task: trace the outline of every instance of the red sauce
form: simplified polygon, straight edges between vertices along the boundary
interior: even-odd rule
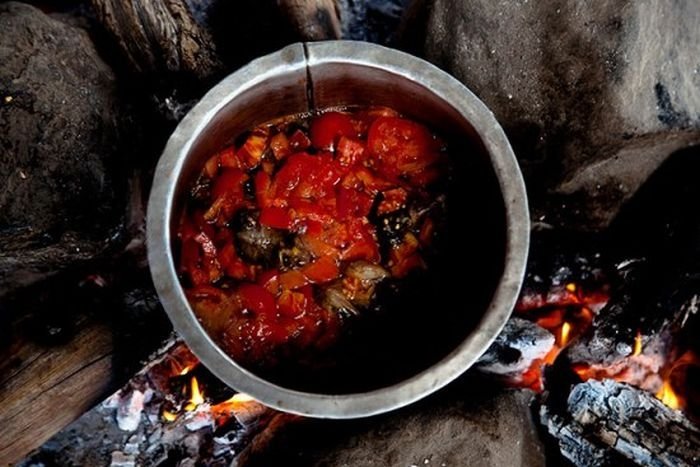
[[[384,107],[347,111],[327,111],[311,117],[291,117],[260,125],[207,160],[193,188],[178,233],[180,243],[179,270],[187,296],[201,323],[225,351],[245,366],[270,367],[285,359],[306,359],[337,343],[348,323],[376,309],[377,290],[384,282],[395,282],[427,266],[429,253],[444,204],[443,189],[447,171],[445,144],[424,126]]]

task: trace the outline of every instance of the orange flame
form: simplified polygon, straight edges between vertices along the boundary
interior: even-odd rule
[[[163,411],[162,415],[164,420],[168,422],[172,422],[177,419],[177,414],[166,410],[163,410]]]
[[[571,330],[571,325],[570,323],[565,321],[562,326],[561,329],[560,342],[560,346],[563,347],[567,345],[569,338]]]
[[[567,283],[565,286],[565,288],[568,292],[573,293],[574,293],[577,291],[577,287],[575,283]]]
[[[190,400],[185,407],[185,411],[192,411],[198,406],[204,403],[204,393],[200,389],[199,384],[197,378],[193,376],[190,383],[191,389],[191,393]]]
[[[236,393],[238,394],[234,394],[231,398],[224,402],[229,403],[241,403],[254,402],[256,401],[252,397],[247,394],[243,393]]]
[[[637,356],[641,354],[642,352],[642,341],[641,332],[637,330],[637,333],[635,337],[634,348],[632,356]]]
[[[675,410],[680,409],[681,405],[678,397],[675,393],[669,381],[664,381],[663,386],[656,395],[656,397],[669,407]]]

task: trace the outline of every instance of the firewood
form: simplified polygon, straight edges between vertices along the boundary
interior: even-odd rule
[[[104,325],[86,325],[67,345],[47,349],[30,341],[14,339],[8,353],[0,366],[3,375],[0,386],[0,465],[8,465],[17,461],[28,452],[42,444],[55,433],[103,399],[113,388],[112,334]]]
[[[551,404],[542,405],[540,412],[541,419],[551,435],[558,439],[562,454],[576,466],[596,466],[636,464],[641,465],[653,465],[696,466],[700,461],[700,430],[684,417],[682,413],[671,409],[645,391],[611,380],[588,382],[576,385],[569,396],[565,408],[560,411]]]
[[[301,39],[312,41],[318,40],[339,39],[341,36],[340,14],[336,0],[279,0],[278,3],[283,14],[288,20],[290,24]]]
[[[90,0],[97,19],[113,38],[117,46],[123,53],[126,60],[135,72],[166,72],[183,73],[201,80],[214,76],[222,67],[211,35],[194,20],[185,0]]]

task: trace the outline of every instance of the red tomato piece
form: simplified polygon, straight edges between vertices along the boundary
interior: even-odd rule
[[[409,193],[401,187],[382,192],[382,200],[378,206],[377,213],[381,215],[393,212],[404,207]]]
[[[350,238],[349,244],[343,251],[340,258],[347,261],[362,259],[376,263],[380,261],[379,250],[373,226],[365,219],[361,218],[350,221],[348,229]]]
[[[281,316],[292,318],[296,318],[303,314],[306,310],[307,304],[307,297],[302,293],[289,290],[284,290],[278,299],[278,310]]]
[[[280,285],[285,289],[293,290],[298,289],[308,284],[308,281],[305,275],[298,270],[291,270],[280,274],[279,279]]]
[[[313,221],[311,222],[327,223],[334,222],[333,210],[328,208],[320,203],[301,198],[292,198],[289,203],[289,205],[293,212],[293,218],[298,221],[303,222]]]
[[[341,136],[338,142],[336,153],[337,160],[341,166],[349,167],[362,160],[365,150],[364,145],[359,141],[343,136]]]
[[[243,190],[243,185],[249,178],[247,174],[239,169],[226,169],[216,178],[212,187],[212,196],[214,200],[223,196],[229,196],[232,198],[243,198],[244,188]]]
[[[371,170],[365,167],[357,167],[352,174],[352,175],[347,181],[343,179],[343,186],[348,186],[352,184],[356,187],[362,187],[367,192],[372,195],[374,195],[378,192],[390,189],[396,186],[397,182],[390,181],[383,178],[376,174]]]
[[[410,175],[423,169],[436,161],[439,145],[428,130],[420,124],[402,118],[392,117],[380,117],[375,120],[369,130],[367,144],[370,154],[376,158],[379,171],[391,177],[397,177],[403,175]]]
[[[276,302],[274,296],[261,285],[244,283],[238,288],[237,293],[244,308],[257,314],[272,316],[276,313]]]
[[[356,131],[350,117],[346,114],[338,112],[327,112],[313,119],[310,126],[310,130],[311,140],[314,146],[319,149],[332,151],[335,147],[336,140],[341,136],[352,137],[357,137]]]
[[[300,130],[296,130],[289,139],[289,145],[293,152],[297,152],[306,150],[311,144],[311,141],[308,137],[304,132]]]
[[[240,280],[254,280],[256,273],[256,267],[253,265],[249,265],[242,260],[237,254],[233,241],[231,240],[223,245],[223,247],[219,250],[218,259],[227,276]]]
[[[243,168],[241,163],[236,154],[235,148],[233,146],[229,146],[218,153],[219,164],[223,168],[232,168],[239,169]]]
[[[254,181],[255,185],[256,198],[259,208],[265,208],[272,206],[273,196],[272,180],[269,174],[264,171],[259,171],[255,176]]]
[[[279,293],[280,284],[279,283],[279,278],[280,272],[276,269],[270,269],[262,272],[258,278],[257,283],[262,286],[271,293],[275,295]]]
[[[332,257],[324,256],[309,264],[302,269],[302,273],[306,276],[309,281],[316,284],[328,282],[340,276],[340,271],[337,263]]]
[[[337,191],[337,214],[339,219],[345,219],[349,217],[360,217],[367,216],[371,209],[373,202],[373,197],[361,191],[354,189],[340,186]]]
[[[244,191],[244,183],[250,178],[241,169],[225,169],[215,180],[212,189],[212,197],[214,201],[204,215],[204,219],[208,222],[220,225],[226,224],[235,213],[235,212],[249,204],[245,198]]]
[[[273,228],[291,230],[294,226],[294,220],[289,209],[278,207],[271,206],[273,207],[262,208],[259,220],[261,225],[267,226]]]
[[[333,258],[338,258],[340,254],[339,250],[332,245],[327,243],[318,237],[320,235],[313,235],[308,232],[301,236],[301,241],[305,248],[315,257],[322,257],[327,256]]]
[[[340,172],[329,154],[323,154],[315,156],[303,153],[293,155],[288,158],[275,177],[275,198],[287,199],[291,197],[311,199],[322,199],[332,192],[333,188],[340,180]]]

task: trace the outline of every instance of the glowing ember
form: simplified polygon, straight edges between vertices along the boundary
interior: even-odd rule
[[[164,420],[168,422],[172,422],[176,420],[178,414],[165,410],[164,409],[162,415]]]
[[[637,331],[635,338],[633,356],[637,356],[641,354],[642,352],[642,340],[640,331]]]
[[[576,284],[572,283],[567,283],[565,287],[567,291],[571,293],[575,293],[577,291],[577,287]]]
[[[561,328],[560,341],[560,346],[562,347],[566,346],[569,340],[570,333],[571,329],[571,324],[570,326],[569,322],[564,322]]]
[[[664,404],[673,409],[678,410],[681,406],[680,401],[678,397],[674,391],[669,381],[665,381],[662,387],[656,395],[657,398],[661,400]]]
[[[238,393],[234,395],[231,398],[225,402],[229,403],[238,403],[257,402],[252,397],[247,394],[243,393]]]

